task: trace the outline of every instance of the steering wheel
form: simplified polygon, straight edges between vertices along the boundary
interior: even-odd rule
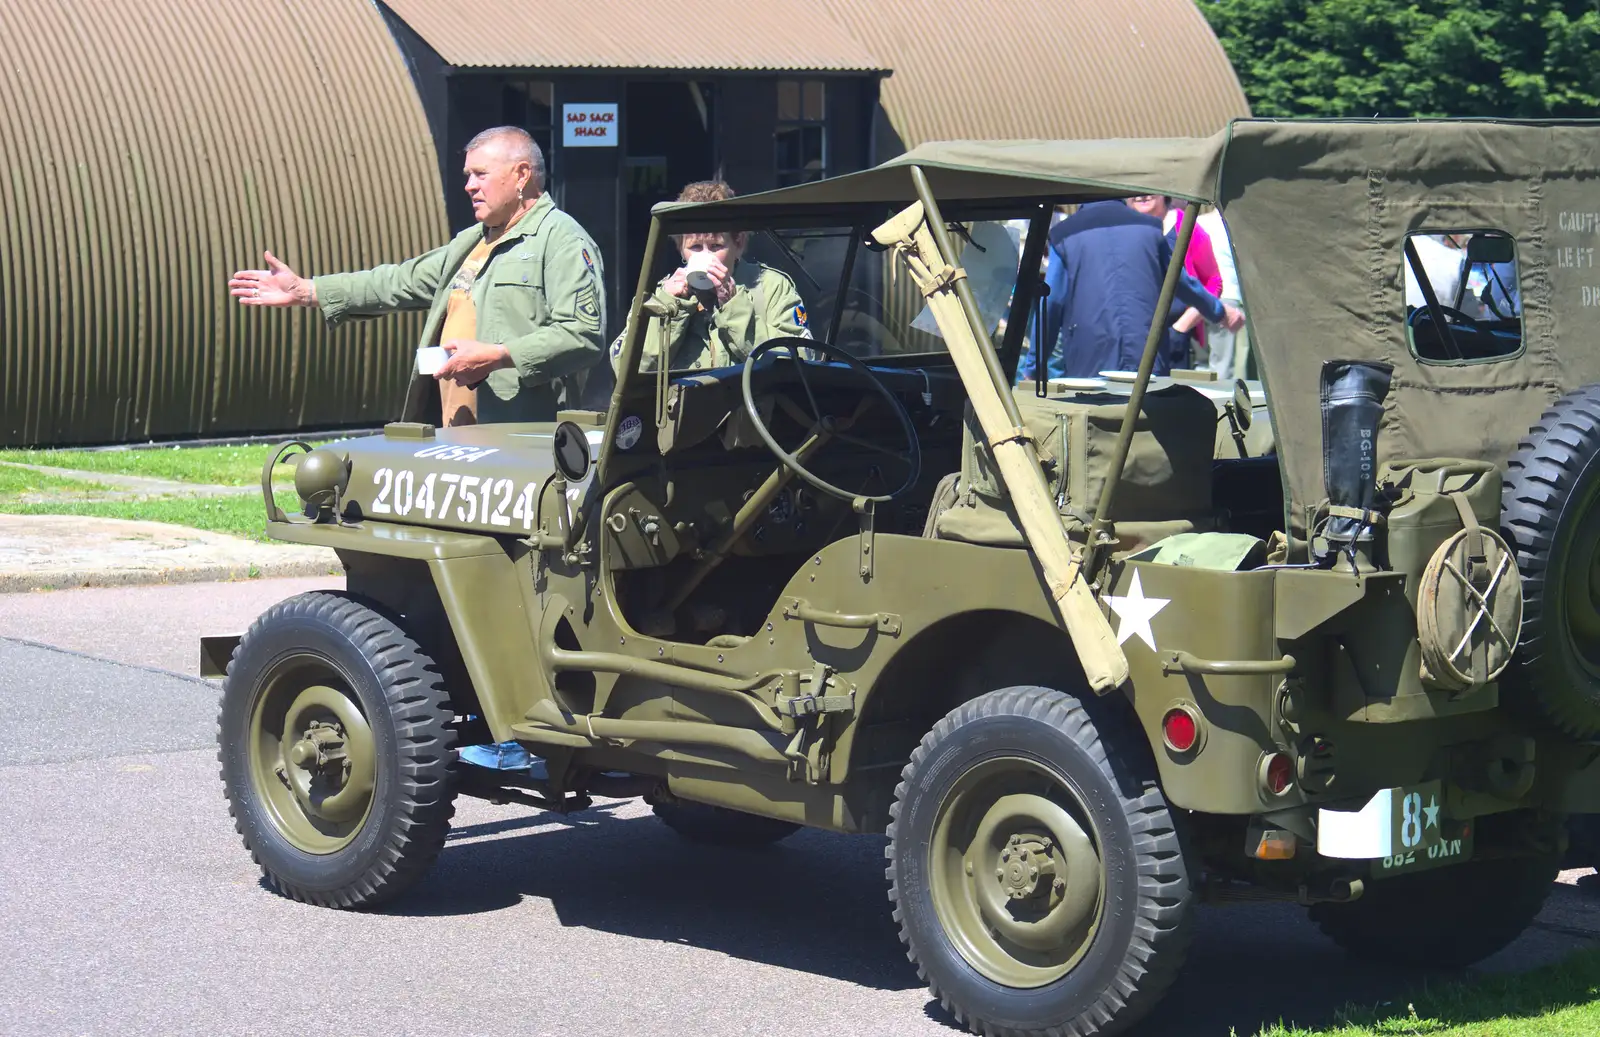
[[[911,417],[901,402],[864,363],[839,348],[823,342],[791,338],[774,338],[758,345],[745,359],[742,378],[742,390],[745,407],[759,437],[778,459],[798,476],[819,490],[847,501],[859,499],[880,503],[888,501],[909,489],[916,483],[920,473],[920,443]],[[759,413],[752,389],[752,374],[758,361],[777,348],[787,350],[793,358],[798,376],[809,403],[813,434],[821,434],[895,459],[907,467],[907,477],[900,486],[888,493],[877,495],[854,492],[831,484],[808,470],[799,458],[779,445]],[[810,362],[800,354],[803,348],[845,364],[860,374],[889,405],[900,425],[909,448],[903,453],[846,433],[853,419],[823,415],[805,371]]]
[[[1477,319],[1459,310],[1441,303],[1438,308],[1441,313],[1446,319],[1446,323],[1451,326],[1460,326],[1473,331],[1479,330],[1479,323]],[[1408,323],[1414,327],[1422,315],[1431,315],[1427,306],[1419,306],[1412,311],[1408,318]]]

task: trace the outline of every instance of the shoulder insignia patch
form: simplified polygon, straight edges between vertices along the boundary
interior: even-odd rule
[[[600,331],[600,312],[597,298],[593,286],[585,283],[578,291],[576,302],[576,313],[580,324],[589,331]]]
[[[793,314],[794,323],[801,328],[805,328],[809,325],[806,311],[804,304],[797,304],[794,309]]]
[[[625,333],[618,335],[611,346],[610,355],[614,358],[620,358],[623,350]]]
[[[591,273],[595,273],[595,263],[588,249],[584,247],[581,251],[582,259]]]

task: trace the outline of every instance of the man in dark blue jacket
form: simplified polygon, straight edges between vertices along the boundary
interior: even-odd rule
[[[1104,370],[1136,371],[1174,246],[1174,238],[1163,234],[1161,223],[1118,200],[1088,203],[1050,231],[1049,293],[1042,341],[1050,346],[1047,367],[1050,377],[1086,377]],[[1236,327],[1244,323],[1241,312],[1210,294],[1197,279],[1184,272],[1175,290],[1178,301],[1196,308],[1207,321]],[[1022,358],[1018,379],[1034,379],[1039,352],[1035,347]],[[1167,374],[1171,367],[1170,350],[1159,349],[1154,373]]]

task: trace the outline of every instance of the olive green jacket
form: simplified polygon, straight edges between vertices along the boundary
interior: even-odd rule
[[[679,298],[658,287],[654,297],[668,312],[667,333],[671,370],[700,370],[741,362],[758,344],[777,337],[811,338],[804,304],[790,277],[777,269],[742,260],[734,264],[732,275],[737,288],[728,301],[708,310],[695,297]],[[654,370],[660,348],[661,318],[651,317],[645,332],[640,370]],[[617,365],[621,356],[623,335],[612,345],[612,364]]]
[[[476,340],[506,345],[515,366],[490,373],[477,397],[480,422],[553,420],[557,408],[576,405],[587,369],[604,357],[604,299],[600,253],[587,232],[546,194],[496,242],[470,293],[476,309]],[[482,239],[482,225],[474,224],[444,246],[399,264],[384,264],[368,270],[315,277],[316,302],[331,327],[347,319],[401,310],[429,310],[419,347],[437,345],[447,311],[451,278]],[[433,378],[416,375],[405,408],[405,418],[416,420],[437,397]]]

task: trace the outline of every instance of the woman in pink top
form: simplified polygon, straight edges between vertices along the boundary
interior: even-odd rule
[[[1197,224],[1184,259],[1185,271],[1198,279],[1211,294],[1221,298],[1223,282],[1209,234]],[[1183,210],[1172,206],[1170,197],[1146,195],[1128,198],[1128,204],[1138,211],[1162,220],[1164,231],[1170,233],[1183,217]],[[1181,334],[1193,334],[1200,345],[1205,346],[1205,326],[1200,313],[1191,306],[1172,325],[1173,330]]]

